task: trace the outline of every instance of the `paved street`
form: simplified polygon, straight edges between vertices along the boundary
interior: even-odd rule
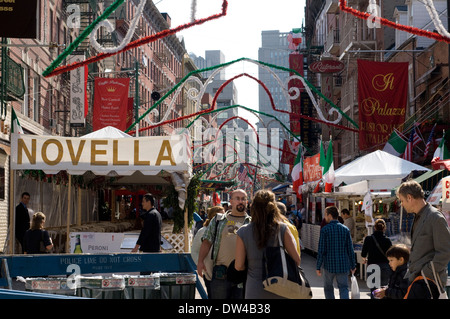
[[[302,251],[301,260],[301,265],[310,284],[312,288],[313,294],[313,299],[325,299],[323,287],[323,278],[316,275],[316,258],[309,253]],[[365,282],[359,279],[359,276],[357,276],[360,292],[360,299],[370,299],[369,293],[370,291],[367,287]],[[335,295],[336,299],[339,299],[339,292],[335,283]],[[201,298],[198,292],[196,290],[196,300]]]
[[[304,270],[305,274],[308,279],[313,291],[313,299],[325,299],[323,287],[323,278],[317,276],[316,271],[316,258],[302,250],[301,261],[301,266]],[[370,296],[367,294],[371,291],[367,287],[365,282],[359,279],[359,276],[357,276],[360,292],[360,299],[370,299]],[[339,292],[335,283],[335,295],[336,299],[339,299]]]

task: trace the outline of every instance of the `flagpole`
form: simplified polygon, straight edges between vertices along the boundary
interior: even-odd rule
[[[253,182],[252,193],[252,199],[254,194],[255,193],[256,179],[257,175],[257,171],[258,167],[255,166],[255,173]]]

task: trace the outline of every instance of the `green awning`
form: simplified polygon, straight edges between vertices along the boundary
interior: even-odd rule
[[[431,193],[436,185],[442,178],[447,176],[450,175],[450,171],[442,169],[443,170],[436,170],[428,171],[414,179],[416,181],[421,185],[423,190],[425,194],[425,198],[427,198]],[[391,190],[391,194],[392,196],[396,196],[396,190],[397,190],[399,186],[396,187]]]

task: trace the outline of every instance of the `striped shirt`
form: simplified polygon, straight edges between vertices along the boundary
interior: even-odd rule
[[[322,266],[329,272],[334,273],[346,273],[355,268],[356,264],[354,249],[349,229],[337,220],[331,220],[328,224],[321,229],[320,234],[316,269],[320,270]]]

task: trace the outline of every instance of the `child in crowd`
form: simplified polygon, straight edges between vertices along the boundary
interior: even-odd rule
[[[389,280],[388,286],[379,289],[374,292],[376,298],[380,299],[384,298],[389,299],[403,299],[408,289],[409,280],[405,276],[407,270],[407,263],[409,259],[410,252],[408,248],[404,245],[398,244],[400,245],[393,245],[386,251],[386,255],[390,266],[393,272]]]

